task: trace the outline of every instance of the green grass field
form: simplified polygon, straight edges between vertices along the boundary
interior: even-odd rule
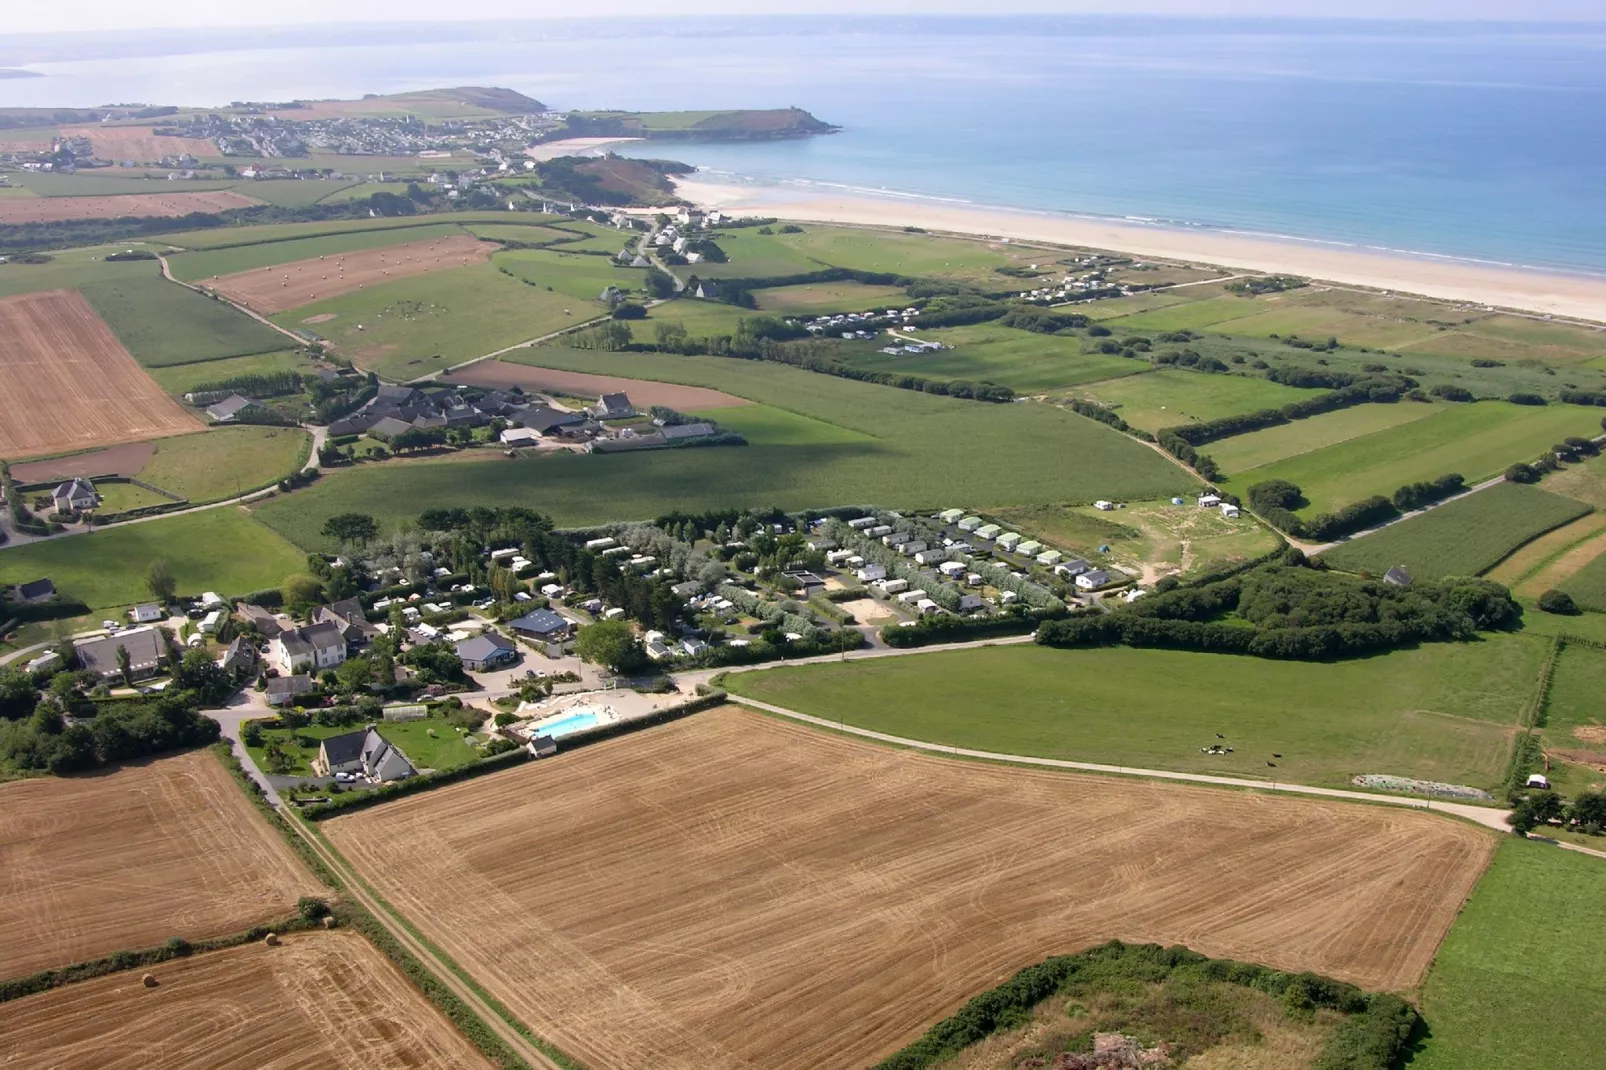
[[[324,204],[335,204],[368,198],[379,192],[385,192],[404,197],[407,192],[408,182],[352,182],[348,184],[329,183],[329,188],[325,190],[315,203]]]
[[[570,246],[560,246],[550,250],[515,250],[496,253],[491,260],[498,269],[506,269],[520,280],[540,289],[548,289],[560,295],[592,305],[599,314],[605,308],[600,301],[601,293],[611,285],[627,292],[643,290],[646,270],[618,266],[609,258],[563,251]]]
[[[89,283],[136,280],[148,276],[157,265],[146,262],[105,262],[103,256],[135,246],[96,247],[50,254],[53,259],[46,264],[26,264],[14,259],[0,265],[0,297],[57,289],[77,289]]]
[[[259,515],[304,547],[322,544],[317,532],[326,515],[346,511],[369,512],[394,525],[431,506],[497,501],[530,505],[574,525],[717,507],[778,505],[787,508],[860,503],[913,507],[961,501],[973,508],[1029,503],[1086,502],[1107,494],[1149,500],[1190,489],[1195,482],[1155,452],[1090,420],[1044,405],[992,405],[882,387],[760,362],[644,353],[606,354],[544,347],[518,353],[520,362],[556,368],[715,387],[807,419],[785,422],[783,441],[766,443],[763,436],[777,432],[777,417],[756,417],[765,424],[748,447],[678,449],[630,455],[557,456],[496,463],[430,462],[371,467],[328,476],[313,487],[264,506]],[[754,430],[743,408],[713,414],[736,430]],[[1041,461],[1020,465],[1009,458],[1026,449]],[[841,427],[848,433],[829,437],[819,424]]]
[[[1149,431],[1279,407],[1310,396],[1310,392],[1257,378],[1195,372],[1173,369],[1160,369],[1148,374],[1119,378],[1082,387],[1074,393],[1114,409],[1128,424]],[[1204,449],[1214,455],[1216,443]]]
[[[1606,861],[1511,837],[1502,844],[1439,951],[1422,991],[1421,1007],[1431,1032],[1410,1063],[1412,1070],[1438,1070],[1530,1066],[1556,1070],[1593,1070],[1601,1065],[1601,1038],[1606,1035],[1606,985],[1598,968],[1606,949]]]
[[[338,352],[362,368],[390,378],[411,379],[439,372],[450,366],[581,322],[603,313],[600,305],[519,282],[486,262],[392,281],[281,313],[271,318],[285,328],[297,329],[314,316],[332,315],[336,318],[310,327],[334,344]]]
[[[1083,353],[1083,339],[1037,334],[994,324],[980,324],[955,328],[919,332],[918,337],[954,347],[937,353],[886,355],[877,350],[892,341],[883,336],[870,343],[858,343],[841,359],[851,366],[883,371],[914,374],[935,378],[993,382],[1027,394],[1078,384],[1150,372],[1148,362],[1094,353]]]
[[[1366,404],[1326,413],[1209,443],[1202,448],[1228,473],[1234,474],[1278,461],[1309,453],[1343,442],[1436,415],[1442,408],[1415,402],[1401,402],[1394,404]]]
[[[217,382],[244,375],[268,374],[284,371],[307,373],[313,369],[305,355],[296,351],[283,350],[258,355],[219,359],[200,363],[146,369],[163,390],[170,394],[181,395],[194,389],[197,385]]]
[[[263,354],[285,349],[289,340],[224,302],[213,300],[160,277],[155,264],[145,264],[146,274],[114,281],[88,282],[79,289],[139,363],[148,368],[199,363],[225,358]]]
[[[153,457],[139,472],[138,478],[197,504],[232,497],[276,481],[292,473],[304,461],[311,439],[307,432],[299,428],[242,425],[216,428],[201,434],[158,440]]]
[[[243,180],[232,186],[234,192],[274,205],[286,207],[304,207],[323,202],[330,195],[349,188],[354,188],[351,179],[275,180]]]
[[[96,489],[101,499],[97,512],[102,515],[168,503],[171,499],[131,483],[114,483],[101,481],[96,483]]]
[[[1129,502],[1120,511],[1104,512],[1089,506],[1036,505],[994,510],[988,518],[1065,552],[1068,556],[1100,561],[1101,568],[1112,564],[1140,569],[1146,564],[1185,576],[1203,573],[1270,553],[1282,539],[1250,518],[1228,519],[1215,509],[1201,509],[1190,499],[1179,507],[1168,500],[1153,502]],[[1099,553],[1102,546],[1110,547],[1107,556]]]
[[[305,554],[236,507],[221,507],[191,514],[119,526],[95,532],[7,548],[0,552],[0,585],[12,585],[47,576],[65,596],[80,599],[95,610],[129,605],[149,598],[144,577],[152,560],[166,560],[182,594],[191,595],[210,589],[228,597],[278,585],[288,576],[305,568]]]
[[[654,325],[661,322],[684,326],[691,337],[698,338],[734,334],[741,319],[752,316],[753,312],[731,305],[712,301],[692,299],[678,299],[652,307],[645,322],[635,324],[633,329],[638,340],[650,342],[654,336]]]
[[[1601,730],[1606,724],[1606,707],[1602,703],[1602,695],[1606,695],[1606,651],[1584,644],[1574,643],[1566,646],[1557,659],[1544,711],[1544,724],[1547,740],[1556,746],[1587,747],[1600,750],[1605,739],[1580,739],[1572,730],[1582,726]]]
[[[860,270],[893,273],[910,277],[938,277],[970,281],[989,291],[1019,290],[1021,282],[992,270],[997,267],[1024,267],[1032,264],[1051,265],[1065,252],[980,240],[857,228],[804,224],[802,234],[778,234],[775,241],[818,263]]]
[[[1374,494],[1389,495],[1402,484],[1433,479],[1448,473],[1461,473],[1469,485],[1497,474],[1513,462],[1530,460],[1566,436],[1594,434],[1600,425],[1594,410],[1571,406],[1530,407],[1492,401],[1446,406],[1428,417],[1233,475],[1231,485],[1236,492],[1267,479],[1285,479],[1300,486],[1311,503],[1307,511],[1314,512],[1338,508]]]
[[[7,175],[10,182],[45,197],[124,195],[129,194],[170,195],[176,193],[230,189],[242,184],[237,179],[169,181],[165,177],[155,178],[139,174],[117,173],[85,174],[59,174],[47,172],[20,172]]]
[[[1584,565],[1560,584],[1560,589],[1571,595],[1581,608],[1598,612],[1606,612],[1606,555],[1601,555]]]
[[[287,241],[327,235],[341,235],[374,231],[391,231],[403,234],[412,229],[438,227],[445,221],[461,225],[475,223],[508,223],[510,212],[460,212],[445,217],[436,215],[328,220],[314,222],[246,225],[167,233],[147,239],[151,244],[171,245],[188,250],[212,250],[235,246]],[[550,222],[554,218],[531,213],[522,213],[511,218]],[[403,236],[394,238],[395,244],[412,239]]]
[[[766,278],[792,275],[821,270],[830,265],[818,261],[788,242],[799,235],[761,235],[751,228],[733,231],[719,231],[716,242],[729,258],[725,263],[702,263],[674,268],[676,274],[684,279],[694,275],[700,278]]]
[[[175,277],[187,281],[204,283],[213,277],[318,257],[465,234],[464,230],[453,221],[430,216],[433,223],[403,228],[367,229],[285,240],[259,239],[256,244],[187,251],[170,257],[170,266]],[[208,233],[239,235],[245,228]]]
[[[905,290],[899,287],[877,286],[850,281],[804,284],[754,291],[760,311],[789,315],[815,315],[825,313],[862,311],[906,306],[908,299]]]
[[[1404,565],[1416,579],[1435,579],[1446,576],[1471,576],[1483,573],[1524,544],[1591,511],[1588,505],[1527,485],[1501,483],[1339,546],[1323,554],[1322,559],[1337,569],[1380,575],[1395,565]]]
[[[750,404],[744,406],[712,410],[699,414],[743,435],[751,445],[774,446],[822,446],[846,443],[861,443],[873,447],[877,440],[874,436],[808,416],[763,404]]]
[[[1504,773],[1514,723],[1534,686],[1547,643],[1522,635],[1498,635],[1472,644],[1439,644],[1335,663],[1301,663],[1216,654],[1121,647],[1066,652],[1033,646],[1002,647],[785,668],[729,675],[725,683],[731,693],[898,736],[991,751],[1339,787],[1361,773],[1385,773],[1493,788]],[[1233,755],[1209,756],[1200,749],[1215,743],[1219,732],[1235,750]]]

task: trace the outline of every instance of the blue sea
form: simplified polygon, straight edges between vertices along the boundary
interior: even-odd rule
[[[0,79],[0,106],[141,102],[216,105],[233,100],[352,96],[458,84],[507,86],[559,108],[699,109],[798,105],[844,128],[834,136],[792,142],[723,145],[657,144],[650,151],[754,182],[798,181],[999,206],[1149,220],[1591,273],[1606,273],[1606,23],[1558,25],[1091,17],[966,19],[762,18],[526,23],[6,37],[0,44],[0,64],[43,76]]]

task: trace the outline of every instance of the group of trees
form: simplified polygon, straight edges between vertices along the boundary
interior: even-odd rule
[[[1569,826],[1591,835],[1599,835],[1606,831],[1606,792],[1582,792],[1569,803],[1558,794],[1547,790],[1527,794],[1517,799],[1507,820],[1515,832],[1525,835],[1536,828],[1558,822],[1565,827]]]
[[[1300,486],[1285,480],[1269,480],[1250,486],[1246,493],[1249,505],[1262,519],[1292,536],[1320,541],[1331,541],[1394,518],[1404,512],[1420,508],[1461,492],[1465,488],[1462,475],[1451,473],[1432,480],[1408,484],[1396,489],[1391,497],[1374,495],[1334,511],[1302,519],[1295,511],[1307,504]]]
[[[1416,386],[1416,381],[1404,376],[1380,375],[1356,377],[1341,373],[1322,373],[1318,376],[1322,381],[1314,385],[1327,386],[1345,379],[1349,380],[1321,395],[1296,401],[1280,407],[1168,428],[1160,433],[1170,434],[1195,447],[1217,440],[1295,421],[1359,404],[1396,402],[1404,392]],[[1267,378],[1297,378],[1303,381],[1287,385],[1308,385],[1303,380],[1310,374],[1301,369],[1279,369]]]
[[[50,694],[29,704],[0,701],[0,765],[18,770],[46,771],[60,776],[151,754],[203,745],[219,737],[218,723],[197,713],[198,693],[184,688],[148,700],[104,702],[97,707],[83,695],[81,674],[64,673],[60,696],[53,684]],[[14,681],[6,681],[0,690],[11,692]],[[72,712],[75,719],[69,724],[65,713]],[[26,706],[27,712],[13,718],[9,713],[19,713]],[[85,714],[92,715],[86,720],[76,719]]]

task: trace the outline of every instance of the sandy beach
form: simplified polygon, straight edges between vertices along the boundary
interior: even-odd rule
[[[770,215],[789,220],[887,226],[919,226],[929,230],[1044,242],[1270,273],[1288,273],[1339,283],[1561,317],[1606,322],[1606,278],[1375,251],[1344,245],[1182,229],[1141,223],[1061,216],[888,196],[808,191],[780,186],[743,186],[689,179],[675,184],[679,195],[703,207],[738,213]]]
[[[642,140],[642,138],[614,137],[590,137],[586,138],[570,138],[546,142],[528,147],[524,152],[525,156],[538,162],[565,156],[595,156],[619,146]]]

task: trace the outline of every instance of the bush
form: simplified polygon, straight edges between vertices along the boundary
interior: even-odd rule
[[[1564,591],[1550,589],[1541,594],[1538,600],[1538,608],[1545,612],[1562,615],[1575,615],[1580,612],[1572,597]]]
[[[1513,404],[1532,406],[1544,406],[1547,402],[1543,397],[1537,394],[1525,392],[1517,392],[1508,395],[1507,401]]]
[[[1524,463],[1518,463],[1512,465],[1505,470],[1504,477],[1506,481],[1523,484],[1531,484],[1539,481],[1539,474],[1532,465]]]

